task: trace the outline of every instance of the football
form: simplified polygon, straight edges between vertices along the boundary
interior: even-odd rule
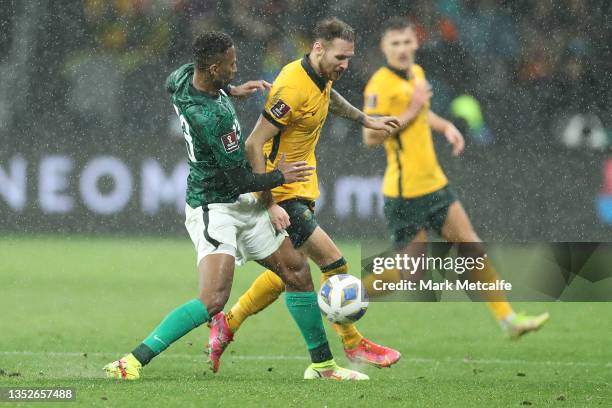
[[[321,312],[325,318],[332,322],[341,324],[352,323],[360,319],[366,312],[368,305],[367,294],[363,291],[361,283],[359,279],[349,274],[340,274],[331,277],[321,286],[318,296],[318,302]]]

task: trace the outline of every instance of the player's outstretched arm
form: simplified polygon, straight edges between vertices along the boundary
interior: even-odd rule
[[[463,136],[459,130],[455,127],[453,123],[448,120],[441,117],[432,111],[429,111],[428,118],[428,122],[432,129],[437,132],[444,135],[447,140],[452,146],[452,152],[454,156],[460,155],[464,149],[465,143]]]
[[[367,128],[381,131],[389,134],[393,132],[400,124],[397,118],[392,116],[376,117],[377,118],[371,117],[355,107],[350,103],[336,91],[333,88],[331,91],[329,109],[335,115],[343,117],[350,120],[361,124]]]
[[[432,96],[431,86],[427,81],[423,80],[417,82],[414,89],[410,102],[407,108],[399,115],[397,117],[399,124],[390,134],[379,130],[369,129],[364,127],[363,132],[363,142],[368,146],[373,147],[383,143],[385,139],[389,136],[399,133],[411,124],[418,115],[425,104]]]
[[[252,95],[258,91],[262,91],[263,92],[271,88],[271,84],[264,80],[253,80],[249,81],[237,86],[231,86],[229,89],[229,95],[236,97],[247,97]]]
[[[309,176],[311,176],[314,168],[310,166],[305,161],[286,163],[283,155],[274,171],[266,173],[253,173],[249,167],[241,166],[227,169],[226,173],[228,177],[237,187],[240,193],[254,192],[267,190],[285,184],[306,181]]]

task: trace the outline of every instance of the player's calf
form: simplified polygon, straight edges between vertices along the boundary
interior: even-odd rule
[[[199,299],[205,306],[210,316],[213,316],[222,311],[229,298],[231,292],[235,263],[235,257],[225,254],[210,254],[202,259],[198,267],[200,275],[200,288]]]
[[[284,281],[286,292],[310,292],[314,290],[312,279],[307,261],[299,252],[294,249],[289,239],[287,237],[276,252],[265,259],[258,262],[270,269],[279,276]]]
[[[230,292],[212,292],[203,290],[200,294],[199,298],[201,302],[205,305],[210,315],[215,315],[222,311],[229,298]]]

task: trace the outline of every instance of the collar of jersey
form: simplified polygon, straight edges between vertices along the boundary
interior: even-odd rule
[[[203,96],[215,100],[219,98],[221,92],[217,92],[217,95],[213,95],[204,91],[202,91],[196,88],[193,84],[193,72],[188,78],[189,91],[192,95]]]
[[[189,83],[189,89],[191,94],[204,97],[215,100],[219,98],[220,94],[218,92],[216,96],[198,89],[194,87],[191,81]]]
[[[314,69],[310,64],[309,59],[309,54],[305,54],[301,61],[301,65],[311,79],[317,86],[322,92],[325,89],[327,82],[325,79],[318,75]]]
[[[398,76],[405,80],[409,80],[410,78],[409,74],[407,71],[401,70],[395,68],[390,66],[391,65],[386,65],[386,68],[393,72],[394,73]]]

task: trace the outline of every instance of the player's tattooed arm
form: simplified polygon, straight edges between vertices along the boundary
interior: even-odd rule
[[[356,108],[337,92],[332,87],[329,108],[332,113],[358,123],[362,124],[365,128],[382,131],[387,134],[391,134],[400,124],[397,118],[391,116],[377,117],[375,118],[365,114],[360,110]]]
[[[331,112],[335,115],[343,117],[350,120],[359,123],[363,125],[367,115],[355,107],[351,104],[334,89],[332,87],[331,91],[329,108]]]

